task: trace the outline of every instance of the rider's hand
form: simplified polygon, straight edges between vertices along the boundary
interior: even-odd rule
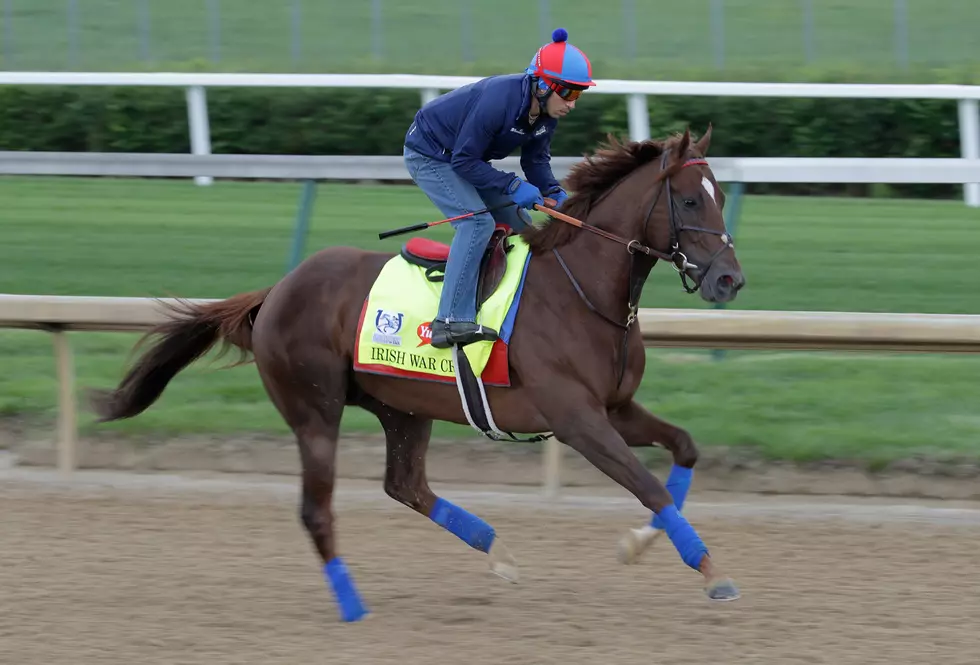
[[[547,196],[555,201],[553,208],[558,209],[562,206],[563,202],[568,198],[568,194],[561,188],[559,188],[547,194],[549,195]]]
[[[515,178],[514,182],[509,189],[511,198],[517,206],[528,209],[532,209],[535,204],[544,205],[544,199],[539,189],[535,186],[519,178]]]

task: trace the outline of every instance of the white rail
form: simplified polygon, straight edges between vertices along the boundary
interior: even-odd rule
[[[123,153],[79,153],[0,151],[0,175],[46,175],[84,176],[248,178],[258,179],[367,180],[406,181],[410,179],[400,156],[332,156]],[[722,182],[792,183],[797,182],[848,183],[968,183],[980,180],[980,159],[940,158],[753,158],[712,157],[709,161],[717,179]],[[579,159],[574,157],[553,157],[552,164],[556,176],[562,179]],[[495,163],[508,170],[520,170],[519,158],[510,157]]]
[[[686,347],[744,349],[851,350],[980,353],[980,315],[966,315],[718,310],[645,309],[640,311],[638,320],[645,344],[652,347]],[[73,366],[67,331],[143,331],[163,319],[164,311],[154,299],[22,295],[0,294],[0,328],[22,328],[48,331],[53,333],[59,379],[58,436],[58,467],[68,474],[76,467],[76,433],[77,413]],[[543,487],[546,494],[556,495],[560,484],[561,445],[550,439],[545,449]]]
[[[0,72],[0,85],[166,86],[186,88],[192,154],[205,155],[211,152],[206,90],[210,87],[307,87],[330,88],[404,88],[420,90],[422,104],[443,92],[477,80],[471,77],[388,74],[309,74],[183,73]],[[731,82],[652,81],[603,79],[588,94],[609,94],[626,95],[631,138],[638,140],[650,138],[647,97],[660,95],[874,99],[946,99],[958,101],[958,121],[960,129],[961,156],[968,160],[980,160],[980,115],[978,109],[980,86],[891,84],[839,84]],[[964,183],[964,200],[970,207],[980,207],[980,180]],[[209,184],[209,176],[197,176],[198,184]]]

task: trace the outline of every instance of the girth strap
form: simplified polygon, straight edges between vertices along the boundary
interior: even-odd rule
[[[471,426],[488,438],[497,441],[506,441],[526,443],[540,442],[552,437],[554,433],[539,434],[526,438],[520,438],[511,433],[500,430],[496,425],[492,416],[484,385],[481,379],[475,375],[467,357],[458,345],[453,345],[451,349],[455,371],[457,385],[465,417]]]

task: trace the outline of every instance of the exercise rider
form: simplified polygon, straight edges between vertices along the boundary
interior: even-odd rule
[[[454,90],[427,103],[416,114],[405,138],[404,159],[410,176],[447,218],[487,208],[505,207],[456,221],[437,315],[431,323],[432,346],[441,348],[497,339],[497,332],[476,323],[476,291],[481,259],[497,221],[519,231],[531,222],[527,211],[548,196],[560,206],[567,196],[554,176],[550,163],[550,144],[558,119],[570,112],[582,91],[595,84],[591,78],[591,65],[586,55],[567,41],[567,31],[555,29],[552,42],[539,48],[523,74],[492,76]],[[521,146],[520,164],[527,180],[492,167],[489,161],[507,157]]]

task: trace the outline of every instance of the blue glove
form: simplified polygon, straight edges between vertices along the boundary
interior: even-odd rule
[[[568,194],[561,188],[559,188],[548,194],[548,197],[556,201],[554,208],[557,209],[561,208],[564,201],[568,198]]]
[[[516,177],[508,190],[514,203],[519,207],[529,209],[533,209],[534,204],[544,205],[544,199],[539,189],[535,186]]]

